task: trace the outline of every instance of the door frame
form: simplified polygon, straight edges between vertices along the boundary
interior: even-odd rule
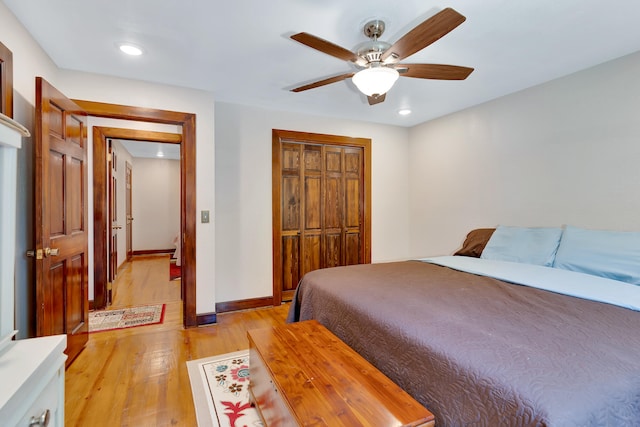
[[[371,140],[366,138],[360,138],[284,130],[272,129],[272,214],[273,280],[273,305],[278,307],[282,302],[282,244],[281,221],[281,186],[282,182],[281,163],[281,144],[288,142],[352,147],[363,148],[364,202],[363,210],[364,214],[363,234],[362,239],[364,246],[364,263],[371,263]]]
[[[125,161],[125,216],[126,214],[125,223],[125,241],[126,255],[125,257],[126,261],[131,261],[132,257],[132,223],[133,219],[132,214],[132,166],[128,161]]]
[[[183,323],[185,327],[197,327],[196,300],[196,119],[195,114],[82,100],[73,100],[91,116],[116,119],[178,125],[182,126],[182,134],[176,134],[115,128],[104,128],[94,127],[93,133],[94,219],[94,252],[95,274],[105,278],[106,272],[106,247],[107,219],[106,138],[139,140],[143,137],[145,141],[181,143],[180,168],[180,201],[182,244],[182,266],[181,277],[183,312]]]

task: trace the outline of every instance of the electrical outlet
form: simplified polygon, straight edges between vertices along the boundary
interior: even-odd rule
[[[201,212],[201,223],[209,223],[210,221],[210,211],[208,210],[204,210],[202,211]]]

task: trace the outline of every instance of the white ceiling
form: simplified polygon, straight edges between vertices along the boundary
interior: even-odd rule
[[[401,0],[236,0],[232,1],[190,0],[3,0],[60,68],[92,72],[211,91],[215,100],[328,116],[405,126],[409,126],[462,109],[640,50],[640,0],[451,0],[447,1]],[[370,106],[349,80],[299,93],[291,93],[289,89],[321,78],[352,71],[350,64],[302,45],[288,38],[293,33],[305,31],[351,50],[367,39],[362,33],[363,24],[374,17],[385,20],[387,29],[381,39],[392,43],[415,26],[446,7],[452,7],[467,17],[467,21],[438,41],[403,61],[409,63],[441,63],[474,67],[475,71],[465,81],[441,81],[401,78],[387,95],[385,103]],[[114,47],[118,41],[128,41],[143,46],[146,52],[142,57],[125,57]],[[404,118],[396,111],[407,106],[414,112]]]
[[[142,141],[122,140],[118,139],[114,141],[120,142],[126,149],[132,157],[137,158],[163,159],[178,160],[180,159],[180,144],[161,143]]]

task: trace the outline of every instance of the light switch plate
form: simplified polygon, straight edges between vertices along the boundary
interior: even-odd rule
[[[202,211],[201,212],[201,223],[209,223],[210,221],[210,211],[208,210],[204,210]]]

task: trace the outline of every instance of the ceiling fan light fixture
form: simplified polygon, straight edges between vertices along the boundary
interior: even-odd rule
[[[382,95],[389,91],[399,77],[398,71],[392,68],[386,67],[370,67],[358,72],[352,77],[352,81],[361,92],[367,96]]]

